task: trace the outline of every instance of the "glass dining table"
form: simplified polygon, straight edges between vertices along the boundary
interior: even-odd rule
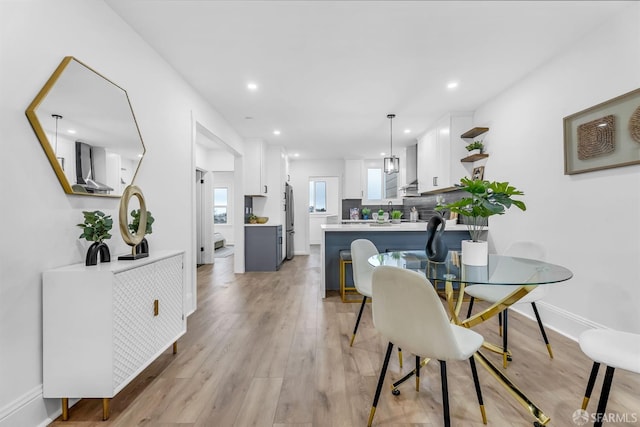
[[[387,265],[424,272],[429,280],[444,298],[452,322],[461,326],[471,328],[491,318],[511,306],[538,286],[562,282],[570,279],[573,275],[571,271],[564,267],[538,260],[500,255],[490,254],[487,266],[472,266],[461,263],[461,255],[459,251],[450,251],[443,262],[431,262],[423,250],[388,252],[373,256],[368,260],[371,265],[376,266]],[[479,284],[501,286],[508,286],[514,290],[500,300],[469,318],[461,319],[459,314],[464,300],[465,286]],[[479,351],[474,356],[478,362],[488,370],[511,394],[523,406],[536,418],[534,425],[546,425],[550,419],[510,379]],[[505,351],[502,347],[485,341],[483,347],[493,352],[501,353]],[[415,370],[393,384],[394,395],[397,391],[397,386],[413,375]],[[426,364],[428,359],[421,363]]]

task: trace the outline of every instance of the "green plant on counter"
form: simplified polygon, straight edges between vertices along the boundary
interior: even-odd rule
[[[484,146],[482,142],[480,141],[475,141],[464,147],[469,151],[471,151],[475,149],[479,149],[482,152],[484,150]]]
[[[452,203],[435,207],[438,211],[446,209],[469,218],[471,222],[467,225],[470,234],[473,241],[479,241],[484,222],[482,219],[495,215],[501,215],[513,205],[525,212],[526,206],[524,202],[512,198],[512,196],[524,195],[524,192],[518,190],[507,182],[503,182],[478,180],[474,180],[467,178],[462,178],[460,189],[469,193],[470,195]]]
[[[380,209],[379,209],[378,213],[378,217],[381,218],[384,216],[384,210]]]
[[[88,241],[97,242],[112,238],[109,232],[112,229],[113,221],[110,215],[106,215],[104,212],[96,210],[97,211],[83,211],[84,218],[84,222],[76,225],[84,230],[83,231],[79,238],[83,238]]]
[[[139,209],[135,209],[130,213],[133,218],[132,222],[127,225],[129,229],[134,235],[137,231],[139,226],[140,220],[140,213]],[[155,220],[152,215],[150,211],[147,211],[147,218],[146,225],[145,234],[152,234],[152,225]]]
[[[391,218],[397,220],[402,218],[403,212],[398,210],[393,210],[391,213]]]

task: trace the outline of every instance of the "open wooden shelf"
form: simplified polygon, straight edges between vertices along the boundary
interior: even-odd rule
[[[466,139],[471,138],[475,138],[475,137],[487,132],[490,129],[486,127],[474,127],[474,128],[466,132],[461,135],[461,138]]]
[[[461,159],[461,162],[473,162],[489,157],[489,155],[488,154],[480,153],[482,154],[477,154],[471,155]]]

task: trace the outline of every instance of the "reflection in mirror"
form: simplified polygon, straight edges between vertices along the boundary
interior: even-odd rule
[[[74,58],[66,56],[28,108],[26,114],[65,192],[73,194],[120,197],[127,186],[133,183],[145,150],[126,91]]]

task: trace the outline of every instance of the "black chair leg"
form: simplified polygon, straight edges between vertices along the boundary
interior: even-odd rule
[[[386,373],[388,366],[389,361],[393,348],[393,343],[389,342],[385,357],[381,371],[375,394],[367,426],[371,427],[380,395]]]
[[[502,312],[498,313],[499,331],[499,335],[502,336],[503,336],[503,323]]]
[[[538,311],[535,302],[531,302],[532,307],[538,323],[539,328],[541,332],[542,336],[547,348],[550,358],[553,358],[553,353],[542,322]]]
[[[470,297],[468,309],[467,316],[467,318],[471,317],[471,315],[475,298],[474,297]]]
[[[599,369],[600,363],[594,361],[592,368],[583,400],[581,409],[586,410],[596,379]]]
[[[415,360],[416,366],[415,364],[416,380],[416,391],[419,391],[420,383],[420,358],[419,356],[415,356]]]
[[[450,427],[450,414],[449,410],[448,389],[447,380],[446,365],[445,361],[440,360],[441,375],[442,391],[443,404],[444,422],[444,427]]]
[[[352,346],[355,338],[356,334],[361,318],[364,308],[366,304],[367,297],[365,295],[363,298],[362,304],[360,308],[356,323],[354,328],[352,337],[351,339],[350,346]]]
[[[469,360],[471,368],[475,388],[480,409],[482,418],[484,424],[487,424],[487,420],[484,406],[482,394],[478,377],[477,370],[475,362],[473,355]]]
[[[602,427],[604,417],[609,394],[612,382],[615,369],[611,366],[607,366],[606,372],[598,405],[594,427]]]
[[[506,368],[509,359],[508,354],[508,309],[506,309],[502,312],[503,326],[503,367]]]

